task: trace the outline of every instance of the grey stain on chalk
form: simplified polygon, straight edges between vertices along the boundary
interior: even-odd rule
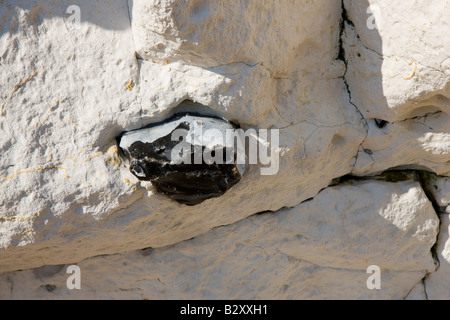
[[[152,124],[141,129],[123,133],[119,140],[119,145],[123,153],[130,163],[128,170],[141,181],[151,181],[157,190],[182,204],[189,205],[197,205],[208,199],[222,196],[226,191],[239,182],[245,170],[245,164],[240,164],[236,160],[237,156],[234,137],[231,139],[227,138],[227,131],[234,131],[238,127],[225,119],[191,113],[179,113],[160,123]]]

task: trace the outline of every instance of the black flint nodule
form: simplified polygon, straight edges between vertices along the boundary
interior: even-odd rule
[[[130,161],[130,172],[142,181],[151,181],[157,190],[180,203],[191,206],[199,204],[208,199],[222,196],[226,191],[239,182],[245,169],[245,164],[238,164],[236,160],[236,147],[225,139],[227,130],[233,130],[238,129],[235,125],[223,119],[185,113],[176,115],[171,118],[160,123],[150,125],[141,129],[123,133],[120,139],[120,147],[125,155]],[[181,138],[185,141],[189,141],[191,162],[185,161],[181,163],[174,162],[172,150],[180,144]],[[205,142],[195,137],[194,125],[202,127],[202,132],[212,129],[223,136]],[[195,159],[195,155],[202,154],[206,151],[213,156],[222,154],[224,160],[208,164],[202,156],[201,162]],[[182,129],[188,134],[173,142],[173,131]],[[231,155],[235,158],[230,161],[225,157]]]

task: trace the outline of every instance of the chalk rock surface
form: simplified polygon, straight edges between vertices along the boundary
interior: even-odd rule
[[[437,300],[450,300],[450,240],[449,236],[450,232],[450,214],[445,214],[441,216],[441,230],[439,236],[438,245],[436,250],[440,264],[438,270],[427,278],[425,282],[428,299]]]
[[[359,145],[365,136],[365,126],[356,108],[349,103],[343,78],[344,64],[336,60],[339,49],[340,4],[330,5],[325,1],[307,4],[309,20],[298,19],[298,30],[310,28],[313,21],[315,32],[294,36],[293,32],[275,33],[272,41],[297,46],[289,58],[273,58],[291,64],[284,74],[275,74],[265,68],[263,61],[237,61],[227,53],[217,65],[200,66],[181,59],[170,61],[154,61],[142,54],[135,55],[135,42],[140,44],[142,34],[132,31],[148,14],[138,6],[158,2],[120,1],[99,2],[94,8],[87,2],[22,1],[4,1],[1,7],[2,34],[0,39],[3,115],[0,120],[3,132],[0,142],[2,152],[0,172],[2,222],[0,272],[36,267],[46,264],[74,263],[95,255],[116,253],[148,247],[162,247],[195,237],[218,226],[231,224],[258,212],[296,205],[314,196],[334,179],[351,172]],[[239,124],[243,128],[279,129],[279,145],[272,148],[276,155],[277,174],[262,176],[260,165],[251,166],[239,183],[220,198],[208,200],[194,208],[186,208],[158,193],[149,182],[141,182],[133,175],[118,153],[116,139],[122,132],[134,130],[168,118],[186,99],[208,106],[209,112]],[[218,8],[210,11],[215,28],[238,27],[228,16],[247,16],[241,5],[229,7],[226,3],[217,2]],[[266,8],[267,17],[259,23],[264,26],[269,18],[277,25],[286,19],[282,16],[291,10],[292,1],[272,1],[270,7],[280,7],[272,12]],[[171,32],[157,33],[152,30],[153,22],[147,20],[145,36],[171,42]],[[66,12],[70,5],[80,5],[80,25],[76,27]],[[262,39],[267,36],[266,29],[247,29],[250,39]],[[253,1],[254,11],[265,5]],[[215,34],[208,41],[216,41]],[[313,66],[315,72],[306,71]]]
[[[434,200],[437,206],[441,207],[441,211],[446,211],[446,213],[450,213],[450,211],[447,210],[450,205],[450,177],[441,177],[431,176],[427,183],[427,187],[429,191],[433,194]]]
[[[450,174],[450,34],[447,20],[450,8],[447,0],[424,1],[338,0],[238,0],[230,2],[215,0],[102,0],[98,1],[2,0],[0,10],[0,298],[224,298],[374,298],[445,299],[450,272],[444,263],[448,260],[448,178]],[[185,207],[159,193],[149,182],[139,181],[130,171],[116,140],[123,132],[135,130],[167,119],[178,112],[193,112],[227,119],[245,129],[279,129],[279,144],[271,147],[276,174],[262,175],[268,164],[249,165],[240,181],[219,198],[209,199],[194,207]],[[66,290],[67,266],[77,264],[82,270],[82,290]],[[366,284],[370,264],[381,267],[381,289],[369,290]],[[180,107],[192,103],[206,107]],[[439,236],[439,218],[443,221]]]
[[[448,54],[450,50],[450,36],[447,18],[450,14],[450,6],[446,0],[437,0],[431,6],[421,1],[405,3],[400,0],[391,1],[371,0],[344,0],[347,16],[343,38],[343,45],[348,66],[345,78],[348,84],[352,102],[369,122],[369,130],[368,135],[361,147],[353,173],[360,175],[368,174],[399,166],[421,167],[443,175],[450,175],[450,58]],[[376,127],[374,119],[383,120],[387,124],[381,128]]]
[[[411,289],[428,273],[437,269],[429,248],[436,242],[439,220],[419,184],[410,180],[402,182],[366,181],[349,183],[325,189],[312,200],[293,208],[254,216],[229,226],[220,227],[194,239],[161,249],[148,249],[121,254],[91,258],[79,263],[82,277],[82,290],[68,290],[66,286],[66,266],[49,266],[0,276],[0,298],[44,298],[61,297],[65,298],[184,299],[354,299],[398,299],[406,297]],[[381,290],[369,290],[367,284],[369,276],[366,271],[371,264],[381,267]]]

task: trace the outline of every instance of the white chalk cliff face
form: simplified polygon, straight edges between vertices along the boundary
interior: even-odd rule
[[[97,1],[3,0],[0,7],[0,299],[36,298],[215,299],[450,299],[450,241],[449,237],[450,173],[450,35],[448,21],[450,5],[446,0],[425,1],[337,0],[220,1],[216,0],[129,0]],[[250,165],[239,183],[222,195],[192,207],[182,205],[157,192],[150,182],[139,181],[129,170],[127,160],[121,155],[116,138],[122,133],[167,119],[186,99],[207,106],[212,113],[239,124],[244,129],[279,129],[278,172],[273,175],[261,175],[261,165]],[[77,265],[81,272],[81,289],[70,290],[66,285],[68,266]],[[380,288],[370,288],[367,270],[371,265],[380,267]]]

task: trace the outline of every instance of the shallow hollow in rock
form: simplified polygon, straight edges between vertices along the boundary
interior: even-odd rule
[[[190,113],[177,114],[161,123],[152,124],[140,129],[123,133],[119,140],[119,145],[123,152],[130,162],[130,172],[140,180],[145,181],[151,181],[157,190],[180,203],[188,205],[197,205],[207,199],[221,196],[234,185],[239,182],[246,168],[246,158],[238,147],[240,136],[236,134],[237,126],[224,119]]]

